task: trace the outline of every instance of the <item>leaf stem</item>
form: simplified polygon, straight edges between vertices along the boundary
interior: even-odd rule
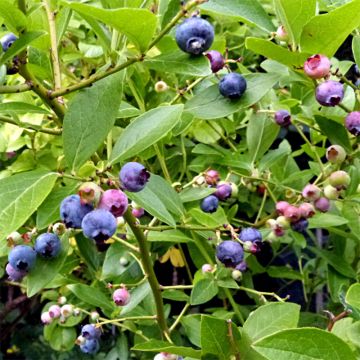
[[[184,307],[178,316],[175,321],[171,326],[169,330],[170,333],[174,330],[181,320],[181,319],[184,315],[190,306],[189,302],[188,304],[187,302]]]
[[[155,150],[156,154],[162,170],[165,177],[168,182],[172,183],[172,181],[169,172],[167,168],[166,162],[162,153],[158,145],[159,144],[154,144],[153,146]]]
[[[118,322],[131,321],[150,320],[156,320],[158,316],[154,315],[150,315],[152,316],[138,316],[126,317],[122,318],[105,320],[96,324],[96,327],[99,327],[106,324],[110,324]]]
[[[8,85],[0,86],[0,94],[21,93],[22,92],[30,91],[32,89],[32,85],[28,83],[23,83],[25,84],[13,85]]]
[[[149,249],[147,241],[145,236],[143,232],[136,224],[136,218],[132,214],[130,208],[128,208],[124,215],[125,220],[131,229],[138,242],[141,255],[141,261],[149,282],[154,298],[156,306],[158,323],[164,337],[169,338],[169,331],[166,320],[164,312],[164,308],[163,301],[161,294],[160,286],[156,277],[156,276],[151,258],[149,254]]]
[[[229,300],[232,307],[241,325],[243,325],[245,321],[243,316],[239,309],[238,305],[233,297],[233,296],[231,292],[228,288],[223,288],[223,290],[225,293],[225,294]]]

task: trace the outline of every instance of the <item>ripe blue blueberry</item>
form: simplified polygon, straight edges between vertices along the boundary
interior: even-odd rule
[[[253,243],[256,242],[260,242],[262,241],[262,237],[261,233],[257,229],[249,227],[249,228],[243,228],[239,235],[239,239],[245,242],[248,241]]]
[[[144,188],[150,177],[150,173],[147,170],[142,164],[135,162],[127,162],[121,169],[119,174],[119,178],[125,190],[132,192],[139,192]]]
[[[240,263],[242,262],[244,256],[244,252],[242,246],[238,242],[230,240],[224,240],[226,241],[223,241],[217,246],[216,251],[216,255],[217,259],[227,267],[235,267]]]
[[[82,344],[80,345],[80,349],[83,353],[88,354],[94,354],[98,352],[100,347],[98,340],[94,339],[86,339],[86,341]]]
[[[218,207],[219,202],[218,198],[214,195],[211,195],[203,199],[200,206],[203,211],[208,213],[212,213],[216,211]]]
[[[32,247],[24,245],[18,245],[13,248],[10,252],[8,258],[8,260],[11,266],[15,269],[19,271],[29,271],[35,264],[36,257],[36,253],[34,249]]]
[[[11,47],[14,42],[18,39],[16,35],[12,33],[8,33],[10,34],[7,34],[0,39],[0,42],[2,46],[4,52],[5,52]]]
[[[291,123],[291,117],[290,113],[286,110],[277,110],[274,116],[275,121],[279,126],[286,127],[290,125]]]
[[[110,238],[115,232],[117,227],[117,223],[116,219],[109,211],[101,209],[97,209],[90,212],[83,218],[82,223],[82,229],[85,236],[98,242],[102,242]]]
[[[217,189],[215,193],[214,194],[219,200],[224,201],[229,198],[230,198],[232,193],[232,189],[231,185],[226,183],[221,183],[223,184],[218,184],[216,188]]]
[[[221,94],[222,95],[231,99],[237,99],[241,97],[244,93],[247,87],[247,84],[245,79],[242,75],[233,72],[226,75],[220,80],[219,85],[219,90]]]
[[[101,335],[101,331],[100,328],[95,327],[95,325],[91,324],[86,324],[88,325],[84,325],[81,330],[81,334],[84,338],[88,340],[95,339],[99,339]]]
[[[205,54],[208,59],[209,59],[212,72],[215,73],[216,73],[222,69],[225,65],[225,61],[221,53],[215,50],[210,50]]]
[[[10,281],[21,281],[24,276],[26,275],[26,271],[17,270],[17,269],[13,267],[9,262],[6,266],[5,270],[7,274]]]
[[[343,84],[340,83],[332,80],[328,80],[318,85],[316,89],[316,99],[321,105],[326,106],[332,107],[338,105],[342,100],[344,96],[344,91]]]
[[[61,249],[61,242],[58,236],[54,234],[50,233],[44,233],[37,237],[35,244],[35,250],[37,254],[43,256],[41,257],[50,258],[56,257],[59,253]]]
[[[308,225],[309,225],[308,220],[302,218],[296,222],[291,223],[291,227],[294,231],[302,233],[303,232],[307,229]]]
[[[197,17],[194,17],[187,19],[179,25],[176,29],[176,33],[175,35],[176,41],[180,49],[190,54],[195,55],[200,55],[205,51],[209,49],[213,42],[214,38],[214,30],[211,24],[207,21],[201,18]]]
[[[92,206],[87,204],[81,205],[80,195],[70,195],[64,199],[61,203],[60,208],[60,216],[62,220],[68,228],[81,228],[81,223],[83,219],[86,214],[93,210]]]

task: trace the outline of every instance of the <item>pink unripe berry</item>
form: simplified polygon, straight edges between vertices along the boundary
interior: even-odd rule
[[[206,183],[210,185],[214,185],[220,180],[220,176],[218,172],[218,171],[210,169],[203,175],[205,175],[205,179]]]
[[[315,209],[313,205],[309,203],[302,203],[299,207],[299,209],[301,213],[301,217],[306,218],[313,217],[311,216],[315,215]]]
[[[333,200],[337,199],[339,195],[339,191],[334,187],[330,185],[326,185],[323,190],[325,197],[331,200]]]
[[[291,222],[295,222],[299,220],[301,218],[301,214],[300,209],[292,205],[289,205],[285,210],[283,215],[284,215],[286,219],[287,219]]]
[[[130,294],[127,290],[126,288],[121,288],[116,290],[115,290],[113,294],[113,300],[117,306],[124,306],[128,304],[130,300]]]
[[[281,41],[287,41],[288,39],[288,34],[284,26],[282,25],[278,27],[276,33],[276,37]]]
[[[120,190],[114,189],[110,189],[112,190],[106,190],[102,195],[99,203],[98,208],[103,209],[104,209],[111,212],[115,217],[119,217],[123,215],[127,209],[128,205],[128,199],[125,193]]]
[[[290,125],[291,123],[291,114],[286,110],[279,110],[275,112],[274,118],[275,122],[280,126],[282,127],[286,127]]]
[[[321,195],[321,190],[317,186],[312,184],[309,184],[305,186],[302,192],[302,196],[306,199],[312,201],[314,201],[318,199]]]
[[[276,211],[277,211],[279,215],[284,215],[285,210],[291,205],[287,202],[285,201],[279,201],[276,205]]]
[[[339,145],[332,145],[326,149],[326,157],[328,161],[334,164],[338,164],[343,162],[346,158],[346,153],[343,147]]]
[[[60,310],[61,314],[62,317],[66,318],[72,315],[73,313],[73,306],[69,304],[66,304],[62,306]]]
[[[210,264],[205,264],[203,265],[202,266],[202,273],[208,273],[213,271],[213,266]]]
[[[330,185],[338,189],[341,189],[347,187],[350,183],[351,180],[350,177],[345,171],[340,170],[334,172],[330,175],[329,180]]]
[[[281,226],[277,226],[273,229],[273,233],[274,233],[276,237],[280,237],[284,236],[285,232],[283,228]]]
[[[330,202],[326,197],[322,197],[318,199],[314,202],[315,208],[322,212],[327,212],[330,208]]]
[[[61,309],[59,305],[53,305],[49,308],[48,312],[51,318],[56,318],[60,317],[61,313]]]
[[[53,319],[52,318],[49,313],[50,312],[45,312],[41,314],[41,320],[44,325],[47,325],[51,323]]]
[[[326,56],[318,54],[317,54],[308,58],[304,64],[304,72],[310,77],[314,79],[319,79],[325,77],[330,74],[330,69],[331,65],[330,61]]]
[[[136,208],[132,209],[132,214],[134,217],[139,218],[143,216],[145,212],[143,208]]]

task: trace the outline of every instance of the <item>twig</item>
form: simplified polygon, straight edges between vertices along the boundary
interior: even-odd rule
[[[335,316],[330,312],[328,311],[323,311],[327,314],[329,318],[329,322],[327,328],[328,331],[331,332],[336,322],[348,316],[351,312],[352,311],[346,310],[342,312],[339,315]]]
[[[170,333],[174,330],[181,320],[181,319],[186,312],[190,306],[190,305],[191,304],[187,303],[186,304],[178,316],[175,321],[171,326],[169,330]]]
[[[28,83],[23,83],[25,84],[13,85],[8,85],[0,86],[0,94],[6,94],[15,93],[19,93],[28,91],[32,89],[32,84]]]

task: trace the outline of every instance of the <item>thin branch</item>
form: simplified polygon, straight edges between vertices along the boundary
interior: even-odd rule
[[[19,93],[28,91],[32,89],[32,85],[28,83],[23,83],[25,84],[14,85],[0,86],[0,94],[6,94],[15,93]]]

